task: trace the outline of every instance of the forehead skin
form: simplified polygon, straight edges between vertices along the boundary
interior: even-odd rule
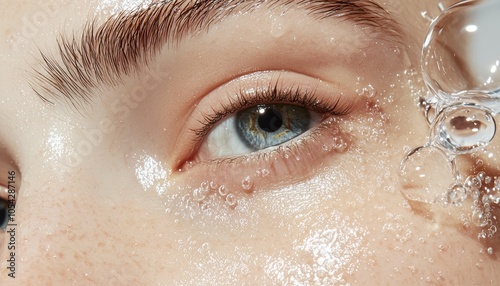
[[[495,284],[500,278],[492,269],[499,269],[498,261],[483,252],[484,246],[473,236],[476,232],[462,228],[454,212],[449,215],[441,210],[412,211],[397,190],[383,187],[395,185],[395,172],[389,170],[398,164],[405,146],[413,147],[424,142],[428,130],[406,87],[401,87],[393,105],[385,105],[382,97],[379,102],[382,111],[372,117],[384,115],[392,119],[386,122],[387,141],[365,142],[358,154],[346,155],[355,163],[326,163],[338,176],[320,173],[306,180],[268,192],[259,193],[245,203],[246,209],[236,212],[214,206],[210,216],[202,214],[197,205],[189,205],[181,192],[190,188],[184,181],[154,180],[147,191],[136,170],[160,174],[169,172],[161,166],[172,166],[170,159],[148,149],[153,123],[141,121],[155,108],[152,100],[133,108],[126,127],[113,132],[74,168],[62,169],[58,162],[85,138],[96,138],[81,131],[99,128],[99,118],[109,110],[105,107],[94,108],[90,115],[82,116],[67,106],[55,109],[39,98],[30,86],[27,74],[41,50],[53,55],[57,53],[56,40],[60,34],[79,34],[90,18],[100,23],[119,12],[151,1],[36,1],[3,1],[0,16],[0,148],[2,163],[0,170],[17,170],[20,191],[16,211],[16,279],[9,278],[7,241],[0,242],[0,285],[7,285],[69,285],[166,285],[301,284],[305,285],[358,284],[445,284],[482,285]],[[400,24],[404,42],[402,46],[412,67],[417,67],[420,48],[429,22],[421,16],[421,11],[429,11],[432,16],[439,12],[434,1],[392,1],[376,1]],[[214,30],[229,31],[252,26],[269,34],[269,27],[260,26],[244,15],[230,19],[239,25],[227,26],[222,23]],[[199,44],[216,43],[216,32],[180,43],[195,50]],[[174,48],[162,53],[166,57],[190,58]],[[169,90],[173,90],[189,76],[179,71],[179,78]],[[111,97],[121,89],[104,89],[100,92]],[[173,98],[171,108],[185,104],[182,98]],[[154,187],[164,187],[167,195],[159,196]],[[173,146],[177,137],[173,134],[164,141]],[[188,68],[198,64],[186,61],[180,66]],[[353,126],[368,122],[368,118],[360,118]],[[272,17],[261,9],[263,19]],[[166,113],[167,122],[177,122]],[[234,43],[234,49],[245,48]],[[411,126],[410,132],[401,126]]]

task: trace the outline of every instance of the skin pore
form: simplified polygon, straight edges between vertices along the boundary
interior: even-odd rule
[[[463,226],[462,209],[408,204],[398,190],[397,168],[406,151],[424,143],[429,129],[416,103],[426,90],[418,72],[420,50],[429,22],[420,13],[439,14],[435,1],[251,1],[236,1],[231,5],[206,4],[204,21],[194,21],[197,7],[192,1],[52,1],[8,1],[0,12],[2,40],[0,44],[0,130],[1,186],[7,186],[8,170],[17,171],[16,234],[16,279],[8,277],[7,233],[0,233],[0,285],[50,284],[223,285],[289,284],[294,285],[371,284],[411,284],[494,285],[499,279],[497,254],[487,254],[486,248],[500,249],[498,238],[478,241],[479,228]],[[212,151],[235,138],[209,137],[227,119],[245,108],[268,103],[303,105],[319,116],[319,122],[303,135],[270,150],[241,155],[235,147],[235,155],[220,158]],[[238,136],[235,129],[224,136]]]

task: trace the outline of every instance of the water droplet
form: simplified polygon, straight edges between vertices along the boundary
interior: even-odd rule
[[[475,207],[472,212],[471,219],[471,220],[476,226],[483,227],[487,225],[488,221],[487,217],[483,211],[480,207]]]
[[[492,179],[490,176],[486,176],[484,180],[485,184],[488,185],[491,183]]]
[[[449,182],[454,180],[452,169],[452,165],[446,156],[438,149],[427,146],[422,146],[410,151],[401,164],[399,176],[402,194],[409,200],[427,203],[435,203],[440,195],[442,195],[448,188]]]
[[[201,189],[204,191],[208,191],[208,188],[209,186],[207,181],[203,181],[200,185]]]
[[[226,199],[225,197],[226,204],[232,207],[236,206],[237,202],[236,197],[232,194],[227,194]]]
[[[490,24],[497,19],[500,9],[499,1],[480,1],[471,6],[469,1],[461,1],[458,5],[444,11],[439,16],[431,25],[423,46],[422,59],[422,67],[425,81],[432,91],[446,99],[446,97],[462,96],[461,91],[498,91],[500,76],[496,69],[499,55],[495,40],[498,30],[497,25]],[[461,44],[449,46],[452,42]],[[451,6],[445,5],[440,8]],[[478,39],[482,39],[479,43]]]
[[[242,181],[242,187],[245,191],[250,192],[253,190],[253,182],[250,177],[251,176],[246,176]]]
[[[478,235],[478,240],[485,239],[486,237],[486,233],[483,231],[485,230],[481,231]]]
[[[222,186],[219,186],[218,191],[219,195],[224,196],[226,196],[228,193],[228,191],[224,185],[220,185]]]
[[[452,106],[444,109],[437,117],[432,127],[432,138],[440,145],[456,154],[470,153],[488,144],[494,138],[496,131],[496,123],[490,112],[481,107],[472,105],[462,105],[458,106]]]
[[[370,98],[374,97],[375,93],[375,91],[374,87],[370,84],[369,84],[365,87],[364,87],[360,90],[358,90],[358,94],[361,96],[366,96],[364,97]]]
[[[488,254],[492,255],[493,253],[493,248],[492,247],[488,247],[487,252]]]
[[[212,190],[217,190],[218,186],[217,182],[215,180],[211,180],[213,181],[210,181],[209,185]]]
[[[482,186],[481,179],[477,176],[471,175],[473,176],[468,176],[465,181],[464,186],[468,192],[471,192],[475,190],[479,190],[481,187]]]
[[[334,137],[332,140],[332,146],[336,151],[340,153],[345,151],[347,148],[347,143],[340,137]]]
[[[495,225],[491,225],[488,230],[489,234],[492,235],[496,233],[497,231],[497,227]]]
[[[447,193],[447,203],[454,205],[460,205],[467,197],[467,192],[465,188],[460,184],[453,184],[449,189]]]
[[[270,173],[268,169],[262,169],[261,172],[261,176],[263,177],[267,177],[269,174]]]
[[[490,195],[490,199],[493,203],[498,204],[500,204],[500,193],[495,193],[497,194],[492,194]]]
[[[195,188],[193,192],[193,196],[195,199],[196,200],[200,202],[206,198],[206,192],[201,188]]]

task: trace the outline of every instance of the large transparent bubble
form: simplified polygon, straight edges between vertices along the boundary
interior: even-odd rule
[[[433,21],[422,50],[422,66],[424,79],[432,93],[436,95],[443,101],[450,103],[464,97],[472,97],[476,95],[486,95],[484,105],[498,113],[500,104],[500,1],[496,0],[484,1],[464,1],[447,9]]]
[[[438,115],[431,126],[431,140],[451,153],[456,155],[474,152],[490,143],[493,139],[496,133],[496,123],[494,118],[489,111],[484,107],[472,104],[461,104],[449,106],[443,109]]]

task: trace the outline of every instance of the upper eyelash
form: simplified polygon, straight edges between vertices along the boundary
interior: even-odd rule
[[[319,99],[316,95],[315,90],[305,89],[298,87],[282,88],[278,86],[279,82],[276,82],[274,85],[270,84],[268,88],[263,91],[261,87],[256,89],[255,95],[249,96],[242,88],[237,95],[236,100],[230,98],[228,105],[221,104],[221,108],[219,110],[212,108],[213,113],[203,115],[203,120],[199,120],[203,127],[197,129],[189,129],[196,135],[196,140],[202,140],[218,122],[225,117],[243,109],[259,104],[282,103],[298,104],[320,114],[336,115],[339,116],[348,114],[354,106],[352,105],[342,106],[340,103],[341,97],[329,98],[332,100]]]

